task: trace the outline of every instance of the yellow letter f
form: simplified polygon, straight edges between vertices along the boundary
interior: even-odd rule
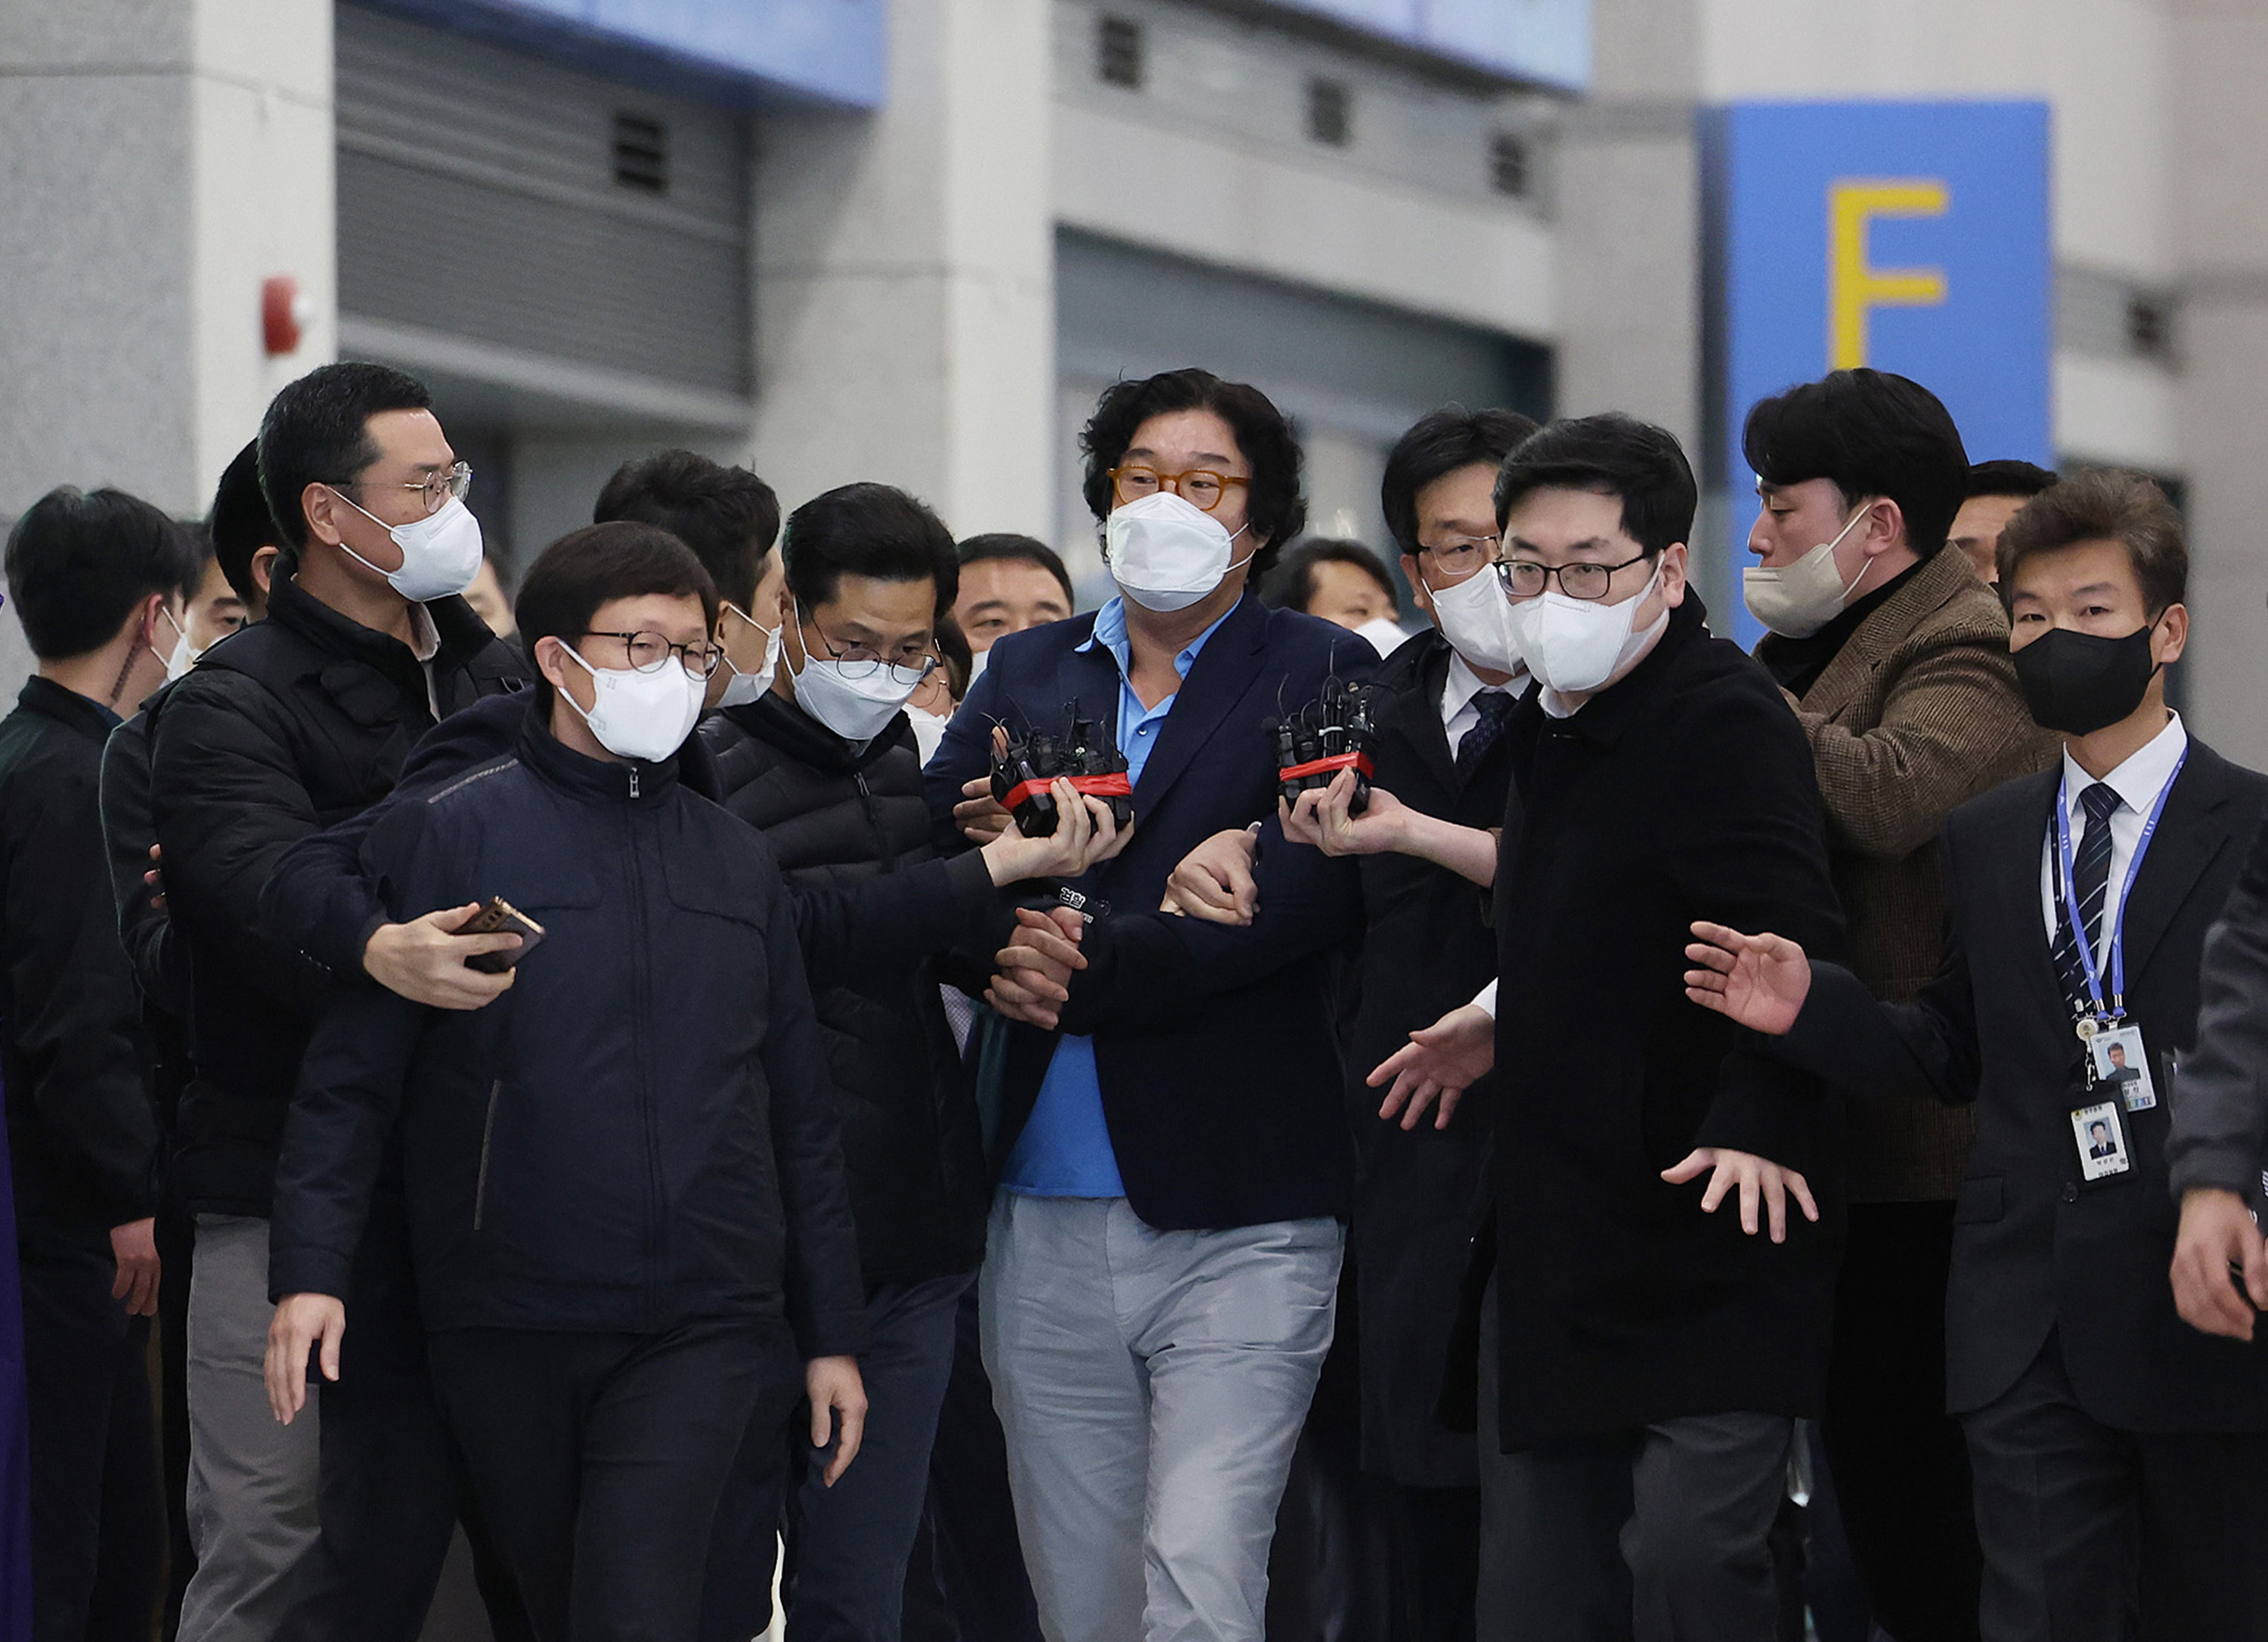
[[[1869,363],[1869,318],[1875,306],[1933,306],[1946,301],[1948,284],[1942,269],[1935,268],[1875,269],[1869,265],[1870,224],[1877,217],[1909,218],[1945,215],[1950,193],[1944,181],[1930,179],[1895,180],[1842,179],[1831,182],[1829,193],[1830,242],[1829,321],[1830,369],[1859,368]]]

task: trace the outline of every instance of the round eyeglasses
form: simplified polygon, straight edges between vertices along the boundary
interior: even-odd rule
[[[804,623],[818,636],[829,660],[834,663],[842,677],[854,681],[873,676],[879,670],[886,668],[892,681],[910,690],[919,686],[941,663],[934,653],[923,656],[917,666],[888,661],[865,645],[855,644],[839,647],[809,614],[799,612]]]
[[[1132,464],[1109,469],[1116,501],[1120,504],[1133,502],[1167,488],[1204,512],[1212,512],[1232,487],[1250,485],[1250,479],[1201,468],[1168,475],[1145,464]]]
[[[461,500],[468,491],[473,471],[467,461],[460,460],[450,467],[429,471],[423,479],[380,488],[398,488],[420,493],[424,512],[429,516],[438,512],[452,498]],[[365,490],[370,488],[366,482],[349,481],[332,489]]]
[[[629,669],[644,674],[656,674],[674,656],[690,676],[704,681],[713,676],[723,659],[723,649],[705,640],[677,644],[653,631],[617,632],[590,629],[580,636],[586,638],[604,638],[620,643]],[[593,661],[613,659],[611,644]]]

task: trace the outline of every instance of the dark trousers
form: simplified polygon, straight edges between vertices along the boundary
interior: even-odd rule
[[[821,1480],[832,1450],[814,1450],[809,1441],[807,1412],[789,1421],[784,1454],[775,1462],[750,1451],[755,1432],[744,1432],[718,1510],[703,1602],[702,1642],[744,1642],[768,1622],[770,1579],[784,1500],[789,1559],[782,1590],[791,1632],[799,1642],[898,1642],[907,1570],[926,1496],[932,1443],[954,1357],[956,1307],[975,1274],[873,1289],[866,1303],[870,1344],[858,1360],[869,1406],[860,1452],[831,1490]],[[763,1615],[749,1631],[754,1592],[764,1590]]]
[[[1853,1204],[1837,1296],[1827,1406],[1822,1429],[1850,1550],[1877,1621],[1901,1642],[1976,1642],[1982,1566],[1966,1449],[1958,1423],[1945,1411],[1946,1297],[1953,1236],[1951,1203]]]
[[[1759,1642],[1775,1636],[1780,1600],[1770,1537],[1785,1491],[1795,1423],[1786,1417],[1740,1412],[1675,1418],[1638,1429],[1508,1454],[1498,1451],[1497,1303],[1492,1282],[1483,1313],[1478,1437],[1483,1495],[1482,1563],[1476,1628],[1481,1642]]]
[[[1438,1488],[1410,1486],[1373,1477],[1368,1481],[1385,1503],[1390,1544],[1390,1585],[1395,1606],[1389,1634],[1396,1642],[1473,1642],[1480,1544],[1481,1491],[1478,1488]]]
[[[745,1320],[696,1321],[655,1335],[501,1329],[448,1331],[432,1336],[433,1385],[462,1449],[482,1515],[513,1578],[538,1642],[690,1642],[698,1631],[703,1565],[725,1478],[755,1405],[766,1353],[784,1325]]]
[[[927,1501],[907,1575],[902,1633],[905,1642],[1038,1642],[1042,1633],[1013,1515],[1005,1440],[981,1357],[979,1312],[973,1284],[956,1304],[954,1357],[932,1447]]]
[[[2080,1409],[2052,1335],[2032,1366],[1996,1402],[1962,1417],[1974,1472],[1977,1519],[1985,1551],[1981,1632],[1989,1642],[2251,1642],[2268,1634],[2268,1434],[2134,1433],[2105,1427]]]
[[[158,1423],[164,1501],[168,1531],[168,1557],[159,1633],[164,1642],[173,1642],[178,1632],[183,1595],[195,1567],[195,1546],[188,1529],[187,1497],[190,1447],[188,1399],[188,1319],[195,1239],[195,1219],[177,1205],[159,1209],[154,1235],[163,1270],[157,1322],[160,1370]]]
[[[117,1268],[106,1243],[37,1236],[19,1240],[32,1506],[33,1635],[37,1642],[148,1642],[160,1599],[166,1531],[147,1359],[147,1320],[130,1317],[111,1292]]]

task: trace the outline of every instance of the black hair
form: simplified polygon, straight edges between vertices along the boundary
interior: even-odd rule
[[[2058,483],[2058,476],[2053,470],[2016,459],[1997,459],[1971,465],[1963,499],[1983,497],[2033,497]]]
[[[308,541],[302,495],[310,483],[348,486],[379,458],[366,425],[373,416],[391,411],[430,409],[431,396],[421,381],[391,367],[362,361],[323,365],[283,387],[268,406],[256,439],[261,484],[285,551],[295,556]]]
[[[1375,581],[1397,608],[1401,599],[1392,574],[1380,556],[1362,542],[1348,539],[1310,538],[1301,541],[1285,556],[1263,593],[1263,600],[1274,607],[1288,607],[1307,614],[1317,593],[1316,565],[1327,562],[1351,565]]]
[[[253,561],[261,547],[281,547],[284,540],[274,519],[261,482],[257,440],[247,443],[224,471],[216,489],[208,520],[213,551],[232,591],[251,610],[264,607],[265,596],[253,575]]]
[[[526,572],[513,607],[519,640],[528,659],[530,675],[547,706],[552,691],[535,662],[535,647],[541,638],[553,636],[571,644],[585,632],[597,610],[610,601],[653,594],[700,597],[708,630],[714,630],[719,611],[718,593],[711,576],[691,549],[665,529],[636,521],[611,521],[581,527],[560,538],[543,551]]]
[[[1933,393],[1904,376],[1862,368],[1841,371],[1758,401],[1748,413],[1742,446],[1749,467],[1767,485],[1790,485],[1823,477],[1836,484],[1846,511],[1864,498],[1886,497],[1899,504],[1910,547],[1925,558],[1943,548],[1954,519],[1968,492],[1970,461],[1955,421]]]
[[[1622,527],[1651,558],[1675,543],[1690,541],[1697,500],[1697,482],[1683,448],[1669,431],[1621,412],[1550,422],[1519,445],[1500,468],[1494,493],[1496,519],[1500,531],[1517,501],[1541,489],[1568,489],[1616,497],[1622,504]]]
[[[991,533],[966,538],[958,544],[957,556],[962,568],[982,562],[1004,561],[1029,563],[1047,571],[1058,582],[1064,594],[1067,606],[1076,608],[1077,599],[1066,565],[1053,549],[1035,538],[1013,533]]]
[[[593,521],[631,520],[666,529],[693,550],[711,573],[722,597],[746,609],[752,601],[779,532],[781,515],[777,494],[766,482],[744,468],[728,468],[688,449],[666,449],[623,465],[608,479],[594,506]]]
[[[968,640],[953,615],[948,612],[939,618],[934,630],[936,646],[952,697],[957,704],[967,695],[973,668],[974,655]]]
[[[941,617],[951,608],[957,594],[960,561],[949,530],[926,504],[901,490],[876,482],[857,482],[825,492],[799,506],[788,519],[782,542],[788,587],[806,615],[834,598],[840,578],[847,573],[889,582],[933,581],[936,615]]]
[[[1381,503],[1386,522],[1401,552],[1415,556],[1419,550],[1416,503],[1418,493],[1431,483],[1464,468],[1481,464],[1497,469],[1515,447],[1538,430],[1535,419],[1504,408],[1470,411],[1454,404],[1427,414],[1405,431],[1388,455],[1381,490]]]
[[[2154,481],[2137,472],[2106,468],[2080,470],[2026,503],[2002,529],[1998,549],[1999,589],[2005,606],[2012,603],[2015,572],[2025,558],[2090,541],[2116,541],[2124,549],[2153,621],[2171,605],[2185,601],[2189,558],[2183,518]]]
[[[4,561],[8,590],[31,650],[41,660],[67,659],[99,650],[114,638],[136,605],[153,593],[174,596],[192,591],[202,571],[203,556],[191,532],[155,505],[119,490],[61,487],[39,498],[17,521],[7,539]]]
[[[1144,423],[1154,416],[1185,410],[1210,410],[1227,423],[1251,472],[1246,515],[1252,535],[1264,543],[1252,557],[1248,582],[1256,585],[1269,574],[1283,545],[1296,538],[1306,526],[1307,505],[1302,489],[1302,452],[1290,423],[1263,393],[1251,385],[1230,382],[1193,366],[1114,384],[1104,391],[1079,439],[1086,459],[1083,495],[1098,523],[1106,520],[1114,503],[1113,470]]]

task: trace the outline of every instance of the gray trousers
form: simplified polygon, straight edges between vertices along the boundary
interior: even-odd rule
[[[1053,1642],[1255,1642],[1263,1635],[1269,1547],[1292,1453],[1331,1340],[1344,1230],[1328,1218],[1210,1232],[1158,1232],[1143,1224],[1123,1199],[1044,1199],[1001,1192],[995,1207],[979,1293],[983,1356],[1005,1432],[1016,1515],[1044,1634]]]
[[[1786,1417],[1742,1412],[1680,1417],[1638,1428],[1508,1454],[1498,1447],[1497,1302],[1491,1282],[1483,1314],[1478,1435],[1482,1478],[1481,1563],[1476,1614],[1477,1642],[1774,1642],[1778,1597],[1767,1538],[1786,1490],[1795,1422]]]
[[[274,1309],[268,1298],[269,1223],[264,1218],[198,1216],[188,1323],[188,1394],[191,1443],[186,1512],[198,1564],[183,1598],[179,1642],[269,1642],[313,1565],[318,1541],[318,1373],[311,1369],[307,1403],[288,1428],[277,1422],[269,1404],[263,1373],[267,1336]]]

